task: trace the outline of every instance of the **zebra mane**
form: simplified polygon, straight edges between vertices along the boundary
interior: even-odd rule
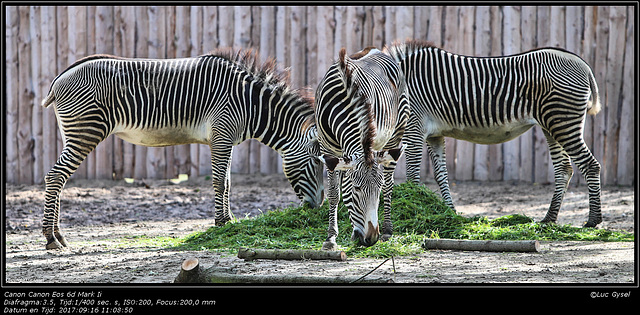
[[[393,43],[391,47],[385,47],[385,51],[390,55],[398,62],[403,60],[410,55],[416,52],[429,48],[439,48],[434,43],[430,41],[420,40],[407,40],[403,42],[398,41]]]
[[[277,64],[275,59],[271,57],[265,62],[261,62],[259,54],[251,49],[218,48],[202,56],[210,56],[224,59],[232,63],[251,74],[257,79],[261,81],[272,89],[279,91],[285,96],[292,97],[294,101],[290,102],[291,106],[299,106],[302,114],[306,116],[307,119],[302,127],[304,131],[310,126],[315,124],[315,117],[313,113],[313,105],[314,101],[312,91],[307,87],[296,89],[292,89],[289,82],[290,74],[288,71],[278,71]]]
[[[365,162],[368,166],[374,163],[374,156],[372,150],[373,141],[376,134],[376,130],[374,124],[374,120],[372,108],[367,96],[363,94],[360,88],[360,83],[354,80],[352,76],[353,74],[352,70],[348,68],[346,57],[346,49],[342,48],[339,53],[339,58],[338,65],[344,77],[348,95],[351,95],[351,103],[355,110],[357,122],[361,133],[361,143],[363,147]],[[362,55],[354,55],[359,59]]]

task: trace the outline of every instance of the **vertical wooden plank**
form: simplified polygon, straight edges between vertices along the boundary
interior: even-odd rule
[[[503,15],[501,7],[493,6],[490,8],[491,14],[491,56],[499,56],[503,54],[502,48],[503,42],[503,32],[502,28],[503,24]],[[496,144],[494,145],[490,145],[488,149],[489,153],[489,180],[495,181],[499,181],[503,180],[504,167],[503,158],[503,144]]]
[[[43,169],[48,171],[52,168],[56,161],[60,152],[57,147],[57,136],[58,132],[57,123],[54,110],[46,110],[42,112],[42,136],[43,146],[42,155]],[[44,52],[56,51],[56,7],[45,6],[40,9],[40,44],[39,48]],[[48,85],[51,81],[57,75],[58,71],[57,67],[56,54],[46,53],[42,53],[40,56],[41,73],[46,75],[50,78],[48,83],[42,82],[42,85]]]
[[[526,182],[534,182],[534,177],[535,153],[534,149],[535,139],[535,129],[534,127],[520,136],[520,156],[519,179]],[[536,35],[537,23],[536,7],[524,6],[521,9],[521,20],[520,24],[521,32],[521,51],[526,51],[537,48],[537,39]]]
[[[385,41],[385,29],[386,21],[385,12],[385,8],[381,6],[374,6],[372,9],[373,21],[372,40],[371,44],[377,47],[381,47],[385,45],[388,41]],[[335,20],[333,24],[335,27]]]
[[[347,51],[347,54],[351,54],[359,51],[363,49],[362,43],[363,35],[364,9],[359,6],[347,6],[345,12],[345,18],[344,24],[346,25],[345,32],[345,41],[344,45]]]
[[[436,7],[431,7],[429,14],[429,21],[428,28],[427,32],[428,40],[433,42],[437,46],[442,48],[444,44],[443,39],[444,22],[443,17],[444,13],[444,9],[441,5]]]
[[[415,39],[428,40],[428,26],[430,10],[428,6],[415,6],[414,9],[414,31],[413,29]]]
[[[634,33],[635,27],[635,7],[629,6],[626,13],[627,20],[626,31],[626,42],[624,56],[623,75],[620,116],[621,117],[618,147],[617,185],[634,185],[636,180],[634,176],[636,174],[635,163],[635,108],[635,86],[638,83],[630,79],[634,77],[636,67],[635,62],[636,60],[634,47],[635,47]]]
[[[17,166],[19,171],[18,178],[18,183],[32,183],[33,179],[33,146],[34,146],[31,129],[31,117],[33,108],[32,104],[34,95],[33,88],[31,81],[30,62],[31,49],[30,44],[31,40],[30,35],[30,20],[29,22],[30,10],[28,6],[19,7],[18,50],[18,84],[19,88],[18,107],[18,128],[17,132],[18,154],[18,161]]]
[[[320,44],[317,47],[317,61],[316,68],[317,68],[315,81],[311,82],[320,82],[331,65],[337,56],[333,56],[333,36],[336,22],[333,16],[333,8],[328,6],[318,7],[317,17],[315,25],[317,36],[317,40]],[[313,86],[315,90],[315,85],[313,85]]]
[[[346,20],[346,7],[342,6],[335,6],[334,9],[335,28],[334,39],[335,39],[334,43],[334,47],[332,55],[335,61],[337,60],[339,51],[342,47],[346,47],[346,34],[347,32],[344,21]],[[347,54],[351,54],[348,51]]]
[[[49,169],[44,169],[43,138],[43,128],[42,117],[49,119],[49,115],[53,115],[54,109],[43,109],[40,102],[43,98],[48,93],[51,80],[55,77],[56,73],[42,73],[42,67],[40,66],[42,49],[40,47],[41,39],[40,6],[31,6],[29,15],[30,23],[31,51],[31,74],[34,84],[34,100],[31,120],[34,143],[34,148],[33,152],[34,158],[33,183],[42,183],[44,178],[44,173],[49,171]],[[54,161],[48,161],[46,165],[53,165]],[[57,132],[57,130],[48,131],[46,132]],[[52,146],[47,143],[47,147]]]
[[[83,6],[70,6],[67,11],[68,26],[68,44],[69,54],[68,58],[69,62],[73,62],[87,55],[87,34],[88,30],[87,19],[87,8]],[[95,158],[95,153],[92,152],[79,167],[74,174],[72,178],[84,179],[88,179],[88,166],[91,162],[87,161]],[[52,81],[53,77],[50,78]]]
[[[474,37],[475,11],[475,7],[468,6],[460,7],[459,19],[460,27],[458,53],[465,55],[473,55],[474,51]],[[474,144],[466,141],[457,141],[456,148],[456,158],[455,178],[458,180],[472,180],[474,171]]]
[[[606,115],[605,153],[604,159],[605,163],[602,168],[602,183],[606,185],[613,185],[617,184],[618,153],[618,146],[620,126],[620,99],[623,77],[623,71],[625,46],[626,24],[626,8],[621,6],[611,6],[609,20],[610,33],[607,58],[607,78],[605,87],[607,91],[604,101],[604,111]]]
[[[520,7],[514,6],[505,6],[503,9],[504,18],[503,23],[503,55],[509,55],[521,52],[520,12]],[[503,180],[519,180],[520,152],[520,138],[516,138],[503,144],[503,157],[504,169]]]
[[[6,7],[5,16],[5,63],[6,67],[5,74],[5,87],[6,91],[5,98],[6,103],[5,112],[5,121],[6,125],[5,130],[5,173],[7,183],[17,183],[19,178],[18,161],[18,120],[20,85],[19,80],[20,78],[18,68],[19,24],[20,26],[18,7],[14,6]]]
[[[385,6],[385,21],[386,19],[385,26],[385,36],[384,43],[388,43],[392,42],[396,40],[396,13],[399,6]]]
[[[477,6],[475,14],[475,44],[474,55],[479,56],[489,56],[491,51],[491,35],[490,8],[487,6]],[[474,159],[473,180],[486,181],[489,179],[489,154],[487,145],[475,144]]]

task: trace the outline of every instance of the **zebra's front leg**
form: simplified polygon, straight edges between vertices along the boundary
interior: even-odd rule
[[[390,162],[388,166],[384,165],[383,170],[384,181],[383,188],[384,210],[383,232],[380,240],[385,241],[389,240],[392,236],[393,232],[393,226],[391,218],[391,199],[393,190],[394,182],[394,173],[397,162]]]
[[[328,234],[327,238],[323,244],[322,250],[332,251],[337,249],[337,244],[336,240],[338,233],[338,221],[337,211],[339,200],[339,188],[338,177],[341,176],[340,171],[335,171],[327,170],[328,184],[328,198],[330,206],[329,209],[329,221]]]
[[[418,183],[420,182],[420,170],[422,158],[422,149],[424,141],[423,138],[423,134],[418,127],[421,124],[414,122],[409,122],[407,125],[407,129],[404,134],[403,140],[401,141],[407,145],[405,150],[406,166],[406,174],[407,182]]]
[[[434,175],[436,181],[440,187],[441,195],[445,204],[455,211],[455,209],[450,192],[448,178],[448,173],[446,165],[445,146],[445,142],[444,137],[432,137],[427,139],[427,148],[433,165]]]
[[[232,216],[229,205],[230,173],[230,167],[232,151],[233,147],[231,143],[222,139],[212,137],[211,145],[212,177],[212,182],[214,190],[215,200],[214,204],[215,216],[215,226],[222,226],[231,220]]]

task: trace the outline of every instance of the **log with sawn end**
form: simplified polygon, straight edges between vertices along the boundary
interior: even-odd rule
[[[537,240],[514,241],[504,240],[468,240],[446,239],[426,239],[422,247],[428,250],[435,249],[451,250],[474,251],[514,252],[538,252],[540,244]]]

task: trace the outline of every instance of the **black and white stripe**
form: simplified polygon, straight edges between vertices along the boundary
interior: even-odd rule
[[[406,75],[408,93],[412,111],[404,140],[407,145],[407,178],[412,181],[419,181],[419,173],[422,145],[425,141],[432,161],[435,175],[445,202],[453,209],[453,203],[450,195],[444,150],[444,137],[450,137],[483,144],[501,143],[515,138],[535,125],[539,125],[547,138],[554,167],[556,188],[549,210],[542,222],[555,222],[569,181],[572,176],[571,159],[577,165],[587,181],[589,187],[590,211],[587,226],[595,226],[602,221],[600,209],[600,166],[587,147],[583,139],[583,131],[586,113],[594,115],[600,110],[598,91],[591,69],[579,56],[564,50],[555,48],[538,49],[514,55],[498,57],[471,57],[454,54],[420,41],[409,41],[405,43],[396,43],[389,48],[389,53],[395,58]]]
[[[376,243],[380,235],[377,216],[380,191],[383,189],[385,203],[384,211],[383,240],[392,235],[392,225],[390,219],[390,199],[393,186],[393,172],[397,161],[402,151],[399,147],[409,113],[409,107],[405,93],[405,86],[402,73],[393,59],[376,49],[368,48],[347,58],[345,49],[340,50],[339,60],[330,67],[316,90],[316,107],[315,114],[322,157],[328,169],[328,197],[330,204],[329,233],[322,249],[333,249],[337,246],[335,239],[338,233],[337,222],[337,206],[339,199],[339,190],[342,189],[343,202],[348,210],[353,228],[353,237],[363,245],[370,246]]]
[[[90,56],[73,64],[53,81],[50,92],[43,102],[44,107],[54,104],[60,130],[64,140],[64,150],[45,179],[46,187],[43,230],[48,242],[47,248],[59,248],[67,245],[59,231],[59,196],[64,184],[90,152],[109,135],[114,134],[132,143],[147,146],[163,146],[194,143],[208,144],[211,148],[213,185],[215,190],[215,218],[217,226],[226,223],[231,217],[228,198],[229,186],[229,169],[232,147],[250,138],[254,138],[276,150],[283,156],[283,169],[298,197],[315,207],[323,202],[322,166],[316,158],[319,150],[311,100],[298,91],[290,90],[281,74],[275,71],[275,61],[258,64],[258,56],[248,51],[228,51],[217,52],[193,58],[169,59],[128,59],[105,55]]]

